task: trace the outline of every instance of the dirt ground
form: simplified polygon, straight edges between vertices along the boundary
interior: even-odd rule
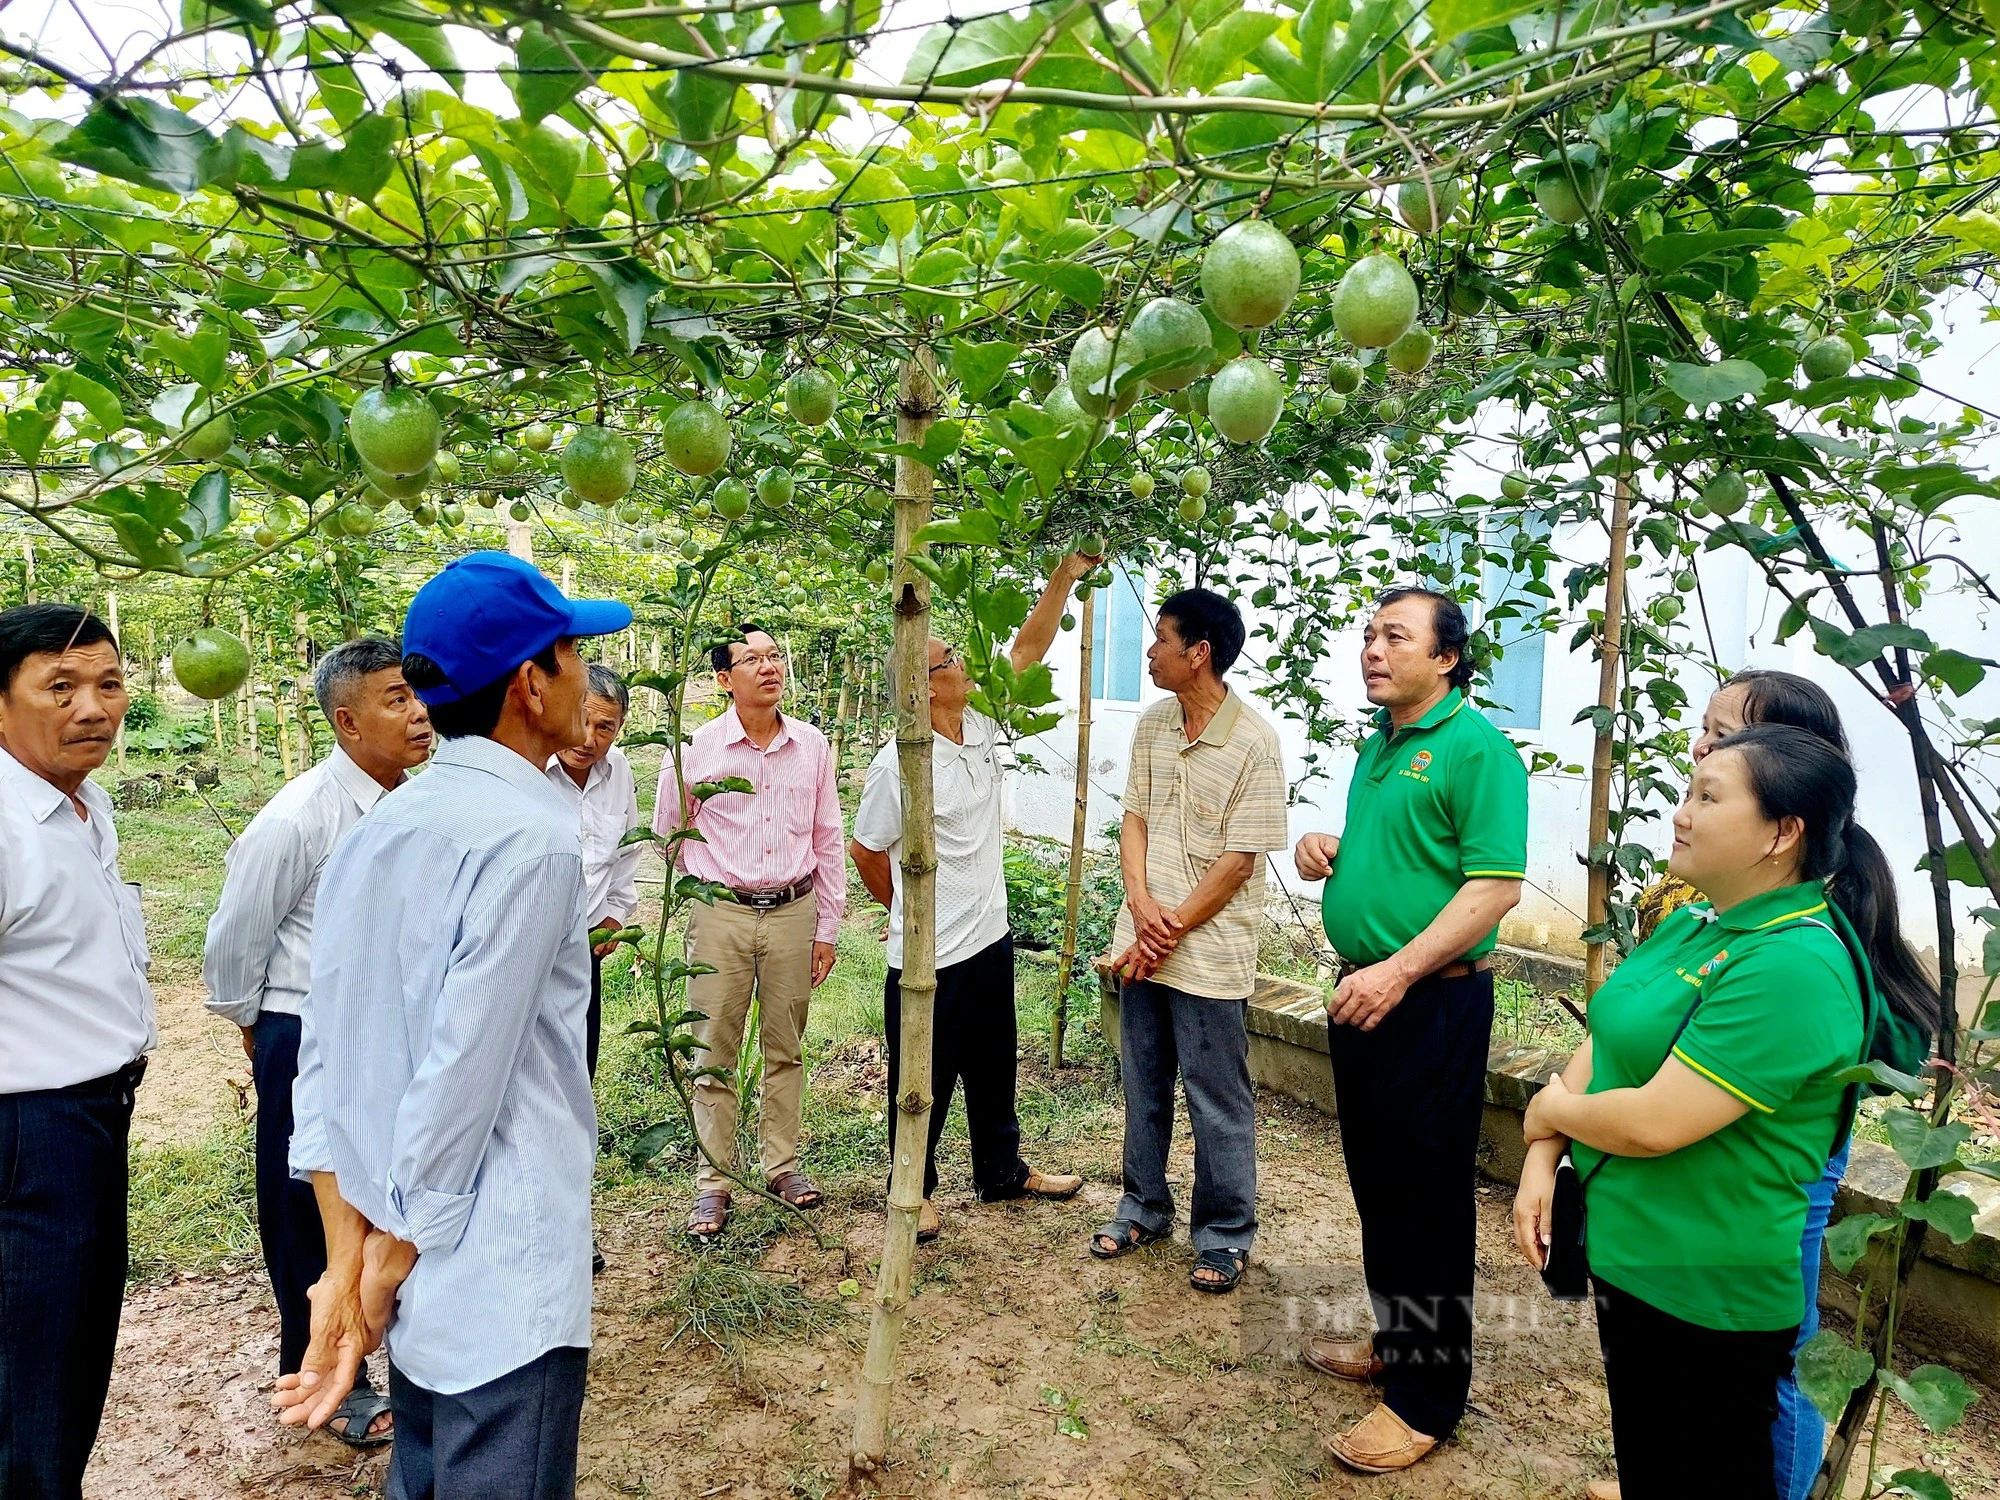
[[[1542,1297],[1512,1252],[1505,1189],[1479,1190],[1482,1322],[1472,1413],[1454,1441],[1408,1475],[1368,1480],[1345,1473],[1319,1454],[1318,1437],[1365,1414],[1368,1392],[1313,1374],[1292,1356],[1301,1332],[1351,1307],[1359,1238],[1335,1137],[1324,1118],[1284,1100],[1261,1099],[1258,1263],[1238,1296],[1209,1298],[1187,1287],[1190,1252],[1180,1239],[1110,1265],[1088,1257],[1085,1236],[1117,1200],[1116,1111],[1065,1143],[1029,1142],[1031,1160],[1086,1172],[1089,1186],[1073,1204],[979,1205],[970,1198],[961,1146],[943,1161],[945,1238],[924,1251],[897,1380],[892,1464],[875,1486],[884,1495],[1117,1500],[1179,1496],[1572,1497],[1612,1467],[1607,1415],[1593,1330]],[[873,1263],[884,1229],[878,1188],[853,1177],[835,1186],[821,1221],[835,1249],[750,1212],[739,1217],[735,1251],[694,1253],[676,1232],[686,1205],[666,1190],[625,1189],[600,1197],[598,1223],[611,1270],[597,1283],[596,1341],[583,1424],[581,1496],[821,1497],[841,1492]],[[186,1500],[380,1494],[386,1461],[278,1428],[266,1412],[276,1350],[275,1316],[261,1273],[248,1271],[141,1286],[129,1296],[111,1400],[85,1493],[94,1500]],[[199,1133],[243,1070],[233,1031],[201,1013],[199,985],[162,993],[163,1042],[141,1111],[147,1140]],[[1920,1463],[1947,1475],[1960,1498],[2000,1492],[2000,1401],[1988,1391],[1951,1437],[1928,1437],[1905,1418],[1891,1422],[1879,1462],[1889,1470]],[[814,1087],[880,1088],[867,1041],[822,1062]],[[1183,1198],[1193,1162],[1183,1120],[1176,1167]],[[1032,1060],[1023,1064],[1024,1087],[1047,1073]],[[731,1277],[757,1294],[730,1301]]]

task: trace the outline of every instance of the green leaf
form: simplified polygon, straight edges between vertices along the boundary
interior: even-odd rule
[[[229,474],[221,468],[212,468],[200,476],[190,488],[187,505],[181,519],[189,535],[190,548],[197,547],[225,532],[234,515]]]
[[[1920,1500],[1953,1500],[1952,1490],[1944,1477],[1928,1470],[1916,1469],[1906,1469],[1895,1472],[1889,1479],[1888,1493],[1901,1493],[1916,1497]]]
[[[690,789],[690,795],[699,801],[705,801],[714,796],[727,793],[754,794],[757,789],[750,780],[741,776],[727,776],[713,780],[697,782]]]
[[[1977,889],[1986,889],[1986,883],[1968,845],[1961,840],[1946,847],[1944,864],[1947,881]],[[1931,867],[1931,855],[1927,852],[1914,867],[1921,872],[1927,872]]]
[[[1847,634],[1824,622],[1814,621],[1815,639],[1821,651],[1842,666],[1857,667],[1865,665],[1889,650],[1901,648],[1922,652],[1932,651],[1934,643],[1924,631],[1910,625],[1887,623],[1872,626]]]
[[[1984,678],[1986,668],[1997,664],[1987,658],[1976,658],[1951,648],[1941,648],[1928,652],[1921,664],[1921,674],[1942,684],[1958,696],[1964,696],[1977,687]]]
[[[503,70],[523,120],[532,125],[565,107],[580,91],[594,81],[598,72],[610,61],[610,54],[569,34],[553,34],[537,21],[523,26],[515,51],[516,67]]]
[[[1639,259],[1651,268],[1668,274],[1696,261],[1712,256],[1738,253],[1784,237],[1786,232],[1783,227],[1723,230],[1697,233],[1673,233],[1657,235],[1640,247]]]
[[[1728,403],[1741,397],[1761,393],[1768,379],[1764,371],[1748,360],[1726,359],[1709,366],[1668,361],[1664,362],[1664,384],[1699,412],[1711,405]]]
[[[635,353],[647,334],[648,303],[666,285],[630,253],[609,247],[589,248],[588,242],[601,238],[593,231],[577,231],[570,236],[571,242],[586,241],[582,247],[572,249],[567,256],[578,264],[596,287],[608,323],[624,342],[628,353]]]
[[[1874,1237],[1894,1228],[1896,1220],[1877,1214],[1858,1214],[1843,1218],[1828,1226],[1824,1239],[1825,1250],[1829,1263],[1845,1275],[1865,1256],[1868,1242]]]
[[[54,421],[52,416],[32,407],[27,407],[8,412],[5,421],[6,436],[10,445],[26,464],[32,467],[37,463]]]
[[[178,367],[204,389],[213,389],[220,384],[230,343],[229,329],[206,319],[191,338],[184,339],[169,330],[157,331],[149,341],[152,350]]]
[[[1856,1349],[1831,1329],[1822,1329],[1800,1349],[1796,1362],[1796,1376],[1801,1390],[1829,1422],[1837,1421],[1851,1395],[1870,1379],[1877,1367],[1868,1351]]]
[[[974,508],[949,519],[932,522],[920,530],[914,540],[919,544],[960,544],[993,547],[999,545],[1002,535],[1001,521],[992,512],[983,508]]]
[[[1020,261],[1010,264],[1006,269],[1018,279],[1056,291],[1087,308],[1096,308],[1103,299],[1105,288],[1103,276],[1092,267],[1078,262],[1058,261],[1045,263]]]
[[[1924,1222],[1941,1231],[1955,1244],[1963,1244],[1972,1237],[1977,1208],[1969,1197],[1940,1188],[1924,1201],[1902,1203],[1898,1208],[1904,1218]]]
[[[953,343],[950,356],[950,368],[967,400],[976,401],[982,398],[998,384],[1021,351],[1020,346],[1002,340],[977,344],[958,338]]]
[[[261,31],[273,29],[275,22],[271,9],[260,0],[181,0],[181,22],[184,29],[195,29],[213,24],[223,17],[235,18]]]
[[[677,1132],[676,1124],[672,1122],[659,1122],[647,1128],[634,1138],[628,1150],[628,1156],[635,1165],[644,1165],[659,1155],[673,1140]],[[651,1023],[642,1023],[647,1025],[651,1030]]]
[[[54,149],[58,159],[95,169],[105,175],[179,194],[191,194],[213,183],[232,178],[241,153],[241,141],[219,141],[191,116],[147,96],[99,100]]]
[[[1885,1382],[1932,1432],[1943,1432],[1956,1425],[1966,1410],[1977,1398],[1977,1393],[1956,1373],[1942,1366],[1932,1364],[1918,1367],[1907,1378],[1888,1373]]]
[[[1906,1166],[1915,1171],[1942,1166],[1953,1160],[1970,1136],[1970,1127],[1963,1122],[1952,1122],[1943,1126],[1934,1126],[1921,1114],[1911,1108],[1899,1107],[1886,1111],[1883,1121],[1890,1143]]]
[[[1922,1079],[1895,1069],[1879,1059],[1870,1059],[1868,1062],[1848,1068],[1835,1075],[1833,1081],[1841,1083],[1860,1083],[1873,1087],[1886,1088],[1912,1100],[1921,1098],[1928,1090],[1928,1084]]]

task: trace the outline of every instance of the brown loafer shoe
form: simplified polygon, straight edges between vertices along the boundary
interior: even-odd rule
[[[1617,1479],[1591,1481],[1586,1487],[1586,1500],[1622,1500],[1622,1489]]]
[[[1363,1473],[1374,1474],[1398,1472],[1412,1467],[1436,1447],[1437,1439],[1415,1432],[1385,1405],[1379,1405],[1346,1433],[1323,1440],[1322,1448],[1346,1467]]]
[[[916,1240],[918,1244],[925,1244],[935,1241],[941,1233],[942,1225],[941,1215],[930,1198],[922,1200],[918,1217]]]
[[[1083,1185],[1082,1176],[1073,1174],[1049,1174],[1031,1168],[1028,1176],[1022,1185],[1022,1192],[1041,1198],[1053,1200],[1066,1200],[1078,1193]]]
[[[1315,1336],[1308,1341],[1303,1358],[1310,1367],[1339,1378],[1360,1382],[1368,1381],[1383,1369],[1383,1362],[1373,1354],[1372,1337],[1355,1340],[1339,1340]]]

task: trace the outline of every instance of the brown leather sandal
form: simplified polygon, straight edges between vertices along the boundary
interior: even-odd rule
[[[726,1227],[730,1212],[730,1194],[725,1190],[708,1190],[697,1195],[691,1208],[687,1224],[688,1232],[697,1240],[705,1243],[719,1236]],[[702,1228],[710,1224],[714,1228]]]
[[[803,1172],[794,1171],[782,1174],[768,1183],[768,1189],[793,1207],[805,1211],[818,1208],[825,1201],[822,1192]]]

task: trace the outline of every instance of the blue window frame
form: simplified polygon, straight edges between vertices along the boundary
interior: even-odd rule
[[[1091,690],[1093,698],[1109,701],[1137,702],[1140,698],[1141,668],[1150,631],[1137,581],[1122,565],[1117,565],[1111,585],[1099,590],[1094,609]]]
[[[1499,654],[1492,663],[1484,696],[1493,702],[1486,715],[1497,727],[1528,730],[1540,729],[1547,634],[1537,625],[1548,601],[1521,588],[1533,575],[1512,565],[1488,560],[1482,565],[1481,612]],[[1534,541],[1547,540],[1551,529],[1548,519],[1531,513],[1489,522],[1485,545],[1489,552],[1512,555],[1518,538],[1524,535]],[[1512,606],[1498,618],[1494,614],[1504,606]]]

